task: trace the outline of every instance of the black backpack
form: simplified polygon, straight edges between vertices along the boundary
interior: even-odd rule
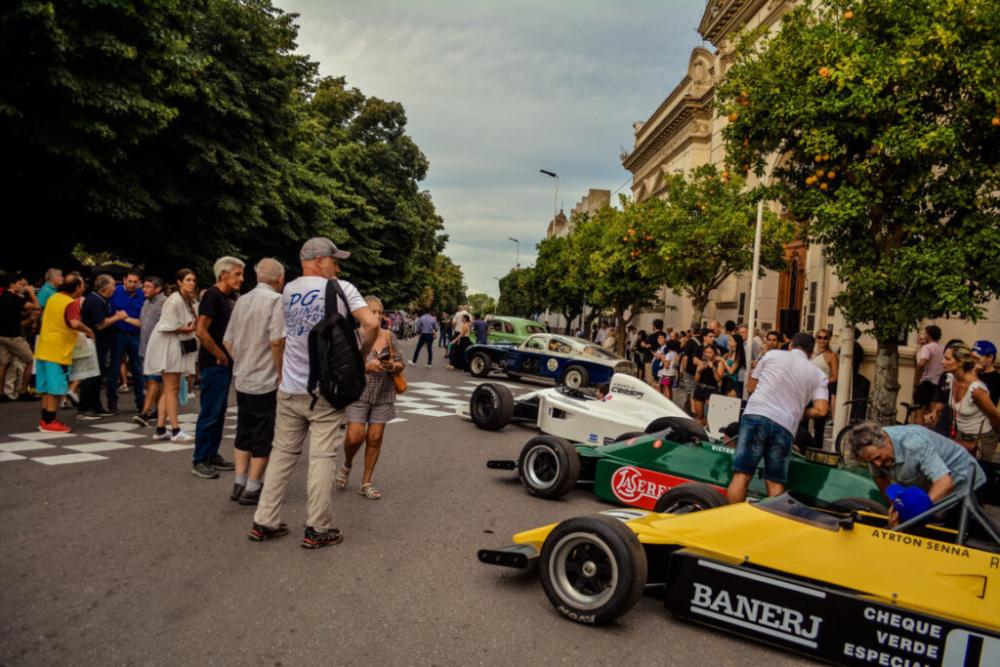
[[[336,409],[342,409],[359,399],[365,388],[364,362],[359,348],[356,331],[359,325],[348,309],[343,315],[339,313],[338,295],[346,305],[347,299],[337,280],[332,279],[327,282],[325,297],[325,317],[311,329],[308,337],[309,355],[309,374],[308,389],[313,398],[310,410],[321,395]]]

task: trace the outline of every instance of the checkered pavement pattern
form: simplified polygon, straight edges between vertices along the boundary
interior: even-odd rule
[[[49,466],[104,461],[119,456],[142,451],[164,454],[192,450],[193,444],[180,444],[167,441],[152,441],[153,429],[141,427],[129,421],[130,417],[122,415],[97,422],[85,423],[68,420],[74,431],[68,434],[35,432],[0,434],[0,464],[28,461]],[[397,418],[390,423],[405,422],[415,417],[439,418],[456,416],[457,408],[468,406],[472,391],[483,381],[467,380],[456,386],[452,386],[430,382],[409,382],[408,391],[396,398]],[[230,443],[235,436],[237,408],[228,407],[223,444]],[[193,437],[197,413],[180,414],[181,427]],[[514,395],[534,390],[539,387],[497,382],[510,388]]]

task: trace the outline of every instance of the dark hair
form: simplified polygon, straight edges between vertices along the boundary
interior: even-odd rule
[[[928,336],[932,340],[936,342],[940,341],[942,334],[940,327],[936,325],[929,325],[924,329]]]
[[[732,334],[733,342],[729,348],[735,352],[735,358],[739,368],[747,368],[746,359],[745,342],[740,334]]]
[[[83,285],[83,281],[82,277],[78,275],[70,275],[65,278],[63,283],[59,286],[58,291],[68,294],[71,294],[75,292]]]
[[[736,328],[736,323],[732,320],[727,320],[725,323],[724,327],[726,332],[731,332],[735,330]]]
[[[957,345],[964,345],[964,341],[961,339],[950,339],[945,346],[945,350],[951,348]]]
[[[597,391],[603,395],[607,395],[610,390],[610,382],[606,382],[600,384],[596,386]]]
[[[134,267],[130,267],[125,273],[125,277],[134,275],[142,280],[142,273],[138,269]]]
[[[151,275],[144,278],[142,282],[151,282],[156,288],[161,289],[163,288],[163,280],[159,276]]]
[[[793,349],[800,349],[808,356],[812,355],[814,349],[815,343],[814,337],[810,334],[806,332],[798,332],[792,336],[790,347]]]
[[[715,335],[713,330],[709,328],[704,328],[700,331],[702,336],[711,335]]]
[[[680,352],[681,350],[680,342],[677,340],[671,339],[666,342],[666,349],[669,351]]]
[[[652,323],[655,329],[658,330],[663,328],[663,320],[658,318],[654,319]]]
[[[194,273],[194,271],[190,269],[186,268],[181,268],[176,272],[175,277],[175,282],[178,283],[182,282],[187,276]]]
[[[21,275],[16,273],[4,275],[0,281],[0,285],[6,288],[16,283],[23,278]]]
[[[769,337],[773,336],[779,341],[781,340],[782,336],[780,332],[776,330],[770,330],[772,331],[768,331],[765,335],[765,338],[769,338]]]

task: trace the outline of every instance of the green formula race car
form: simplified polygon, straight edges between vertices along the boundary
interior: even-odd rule
[[[624,434],[616,442],[604,445],[574,444],[552,435],[538,435],[525,445],[517,461],[490,460],[487,468],[517,471],[524,487],[530,494],[544,498],[560,498],[581,483],[592,483],[595,495],[609,502],[661,512],[684,505],[703,510],[726,504],[725,491],[731,478],[735,447],[719,442],[713,442],[697,422],[682,417],[663,417],[650,424],[645,433]],[[788,489],[813,506],[874,511],[885,511],[885,501],[866,469],[848,469],[840,464],[836,455],[813,451],[809,459],[793,452],[789,461]],[[767,496],[762,463],[750,483],[749,496],[757,499]]]

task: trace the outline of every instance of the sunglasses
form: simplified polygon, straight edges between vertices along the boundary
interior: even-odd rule
[[[816,336],[816,339],[819,340],[828,340],[831,338],[828,336]]]

